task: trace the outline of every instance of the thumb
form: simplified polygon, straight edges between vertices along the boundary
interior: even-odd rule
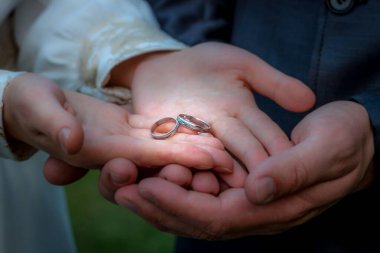
[[[198,48],[203,47],[204,51],[204,55],[212,54],[218,56],[219,62],[229,69],[232,70],[237,70],[236,73],[240,79],[246,83],[253,91],[265,96],[274,101],[285,109],[295,112],[302,112],[311,108],[315,102],[315,96],[312,90],[303,83],[295,78],[289,76],[276,69],[257,56],[243,49],[222,43],[214,42],[207,42],[197,46]],[[223,55],[219,53],[223,51]]]
[[[274,101],[285,109],[295,112],[301,112],[310,109],[315,103],[315,95],[311,89],[299,80],[287,75],[276,69],[255,55],[246,52],[242,58],[241,64],[242,64],[244,70],[242,74],[243,76],[243,80],[247,83],[253,91],[265,96]]]
[[[72,166],[58,159],[51,157],[49,157],[45,163],[44,168],[44,175],[47,181],[55,185],[66,185],[76,181],[83,177],[89,171],[86,169],[80,168]]]
[[[115,202],[115,192],[119,189],[125,186],[137,183],[138,170],[134,163],[124,158],[116,158],[109,161],[102,167],[100,176],[99,177],[98,185],[99,191],[103,197],[111,202]]]
[[[324,152],[318,152],[318,145],[313,145],[312,141],[306,140],[280,153],[274,155],[270,157],[257,166],[250,174],[247,179],[245,185],[246,194],[249,200],[256,204],[266,204],[281,197],[301,190],[320,182],[336,179],[341,176],[333,167],[329,170],[320,168],[328,168],[328,158],[323,158],[318,154],[327,154]]]
[[[84,134],[83,129],[79,121],[75,116],[75,113],[69,103],[68,103],[62,90],[58,88],[53,90],[53,92],[46,92],[44,98],[44,103],[40,103],[35,110],[35,120],[36,128],[41,130],[47,138],[42,140],[42,146],[51,146],[51,142],[53,141],[53,145],[59,144],[63,151],[69,154],[73,154],[79,151],[82,146],[84,139]]]

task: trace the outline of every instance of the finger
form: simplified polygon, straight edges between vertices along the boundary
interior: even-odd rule
[[[151,202],[164,210],[172,216],[182,221],[186,221],[188,217],[188,222],[197,227],[202,227],[206,224],[210,224],[220,210],[221,206],[218,198],[209,194],[186,190],[174,184],[164,180],[156,178],[148,178],[141,181],[139,185],[140,193],[143,198]],[[192,220],[195,216],[198,221],[194,224]],[[160,192],[155,192],[160,188]]]
[[[243,107],[238,116],[239,119],[249,128],[252,133],[264,147],[271,155],[278,153],[292,146],[292,143],[282,129],[266,114],[257,108],[247,107]]]
[[[239,120],[235,118],[229,117],[222,117],[224,118],[219,118],[212,122],[212,129],[214,135],[221,140],[227,149],[245,165],[250,172],[258,164],[262,161],[268,157],[268,155],[266,151],[259,141],[252,134],[246,126]]]
[[[258,57],[252,54],[246,52],[241,55],[243,56],[240,60],[243,66],[243,77],[253,90],[273,100],[281,106],[290,111],[299,112],[305,111],[311,108],[315,102],[315,96],[311,89],[300,81],[281,72],[271,66]]]
[[[143,199],[129,198],[129,205],[133,205],[136,211],[145,218],[149,216],[149,220],[158,219],[169,228],[181,229],[189,233],[191,237],[205,239],[216,239],[236,237],[252,234],[266,234],[273,231],[277,231],[279,224],[295,220],[299,218],[300,210],[304,211],[304,205],[293,205],[300,201],[294,198],[290,205],[283,201],[269,206],[254,206],[247,201],[243,189],[231,189],[224,192],[218,197],[207,194],[192,191],[188,191],[168,182],[161,180],[152,178],[143,180],[139,185],[140,193]],[[157,208],[163,211],[164,216],[158,216],[154,213],[152,213],[153,209],[146,210],[146,204],[143,200],[148,201]]]
[[[182,132],[178,132],[172,136],[168,138],[163,140],[159,140],[159,141],[164,142],[164,141],[169,142],[180,142],[192,144],[202,145],[206,145],[223,150],[224,146],[222,142],[218,139],[207,133],[196,134],[192,133],[190,135],[187,131],[185,134],[182,130]],[[145,129],[130,129],[129,134],[134,137],[139,138],[143,137],[147,140],[154,140],[150,132]]]
[[[183,236],[190,236],[196,234],[195,230],[191,224],[186,224],[181,221],[148,201],[142,198],[139,190],[137,185],[130,185],[117,190],[115,197],[116,202],[120,205],[126,207],[133,212],[148,222],[153,225],[158,229],[164,232],[169,232],[176,235]]]
[[[161,169],[158,175],[159,177],[167,180],[185,188],[188,188],[191,184],[193,176],[191,170],[183,166],[175,164],[170,164]]]
[[[248,198],[254,203],[263,204],[270,202],[280,197],[306,188],[323,181],[332,180],[342,176],[349,171],[344,171],[336,170],[334,165],[337,163],[332,155],[319,150],[325,150],[326,148],[319,145],[317,140],[311,138],[279,154],[270,157],[256,168],[248,177],[245,186]]]
[[[34,112],[34,128],[37,129],[47,137],[47,139],[42,139],[43,143],[40,145],[50,147],[53,145],[59,144],[65,152],[72,154],[76,153],[82,147],[84,135],[82,127],[79,122],[75,117],[70,106],[67,103],[62,90],[56,89],[53,94],[47,93],[42,94],[40,99],[44,103],[37,103]]]
[[[206,146],[200,146],[200,148],[206,150],[212,156],[214,163],[214,167],[210,167],[216,172],[224,174],[230,174],[233,170],[234,165],[234,161],[230,154],[226,151]]]
[[[154,123],[158,121],[160,118],[145,115],[133,114],[129,114],[128,119],[128,124],[133,128],[146,129],[150,129]],[[173,118],[175,119],[175,115]],[[169,115],[168,117],[170,117]]]
[[[194,173],[192,183],[191,181],[191,186],[194,191],[210,194],[216,196],[220,191],[219,183],[217,178],[212,172],[206,171],[200,171]]]
[[[116,158],[106,163],[101,170],[101,174],[100,175],[98,184],[99,190],[102,196],[111,202],[115,202],[114,197],[116,190],[126,185],[136,183],[138,171],[135,165],[130,161],[126,159],[122,158]]]
[[[212,195],[193,191],[188,191],[167,181],[154,178],[149,178],[142,181],[139,185],[140,193],[142,198],[160,209],[167,215],[162,222],[169,228],[175,227],[176,230],[182,231],[186,231],[185,236],[202,239],[219,239],[231,237],[230,232],[237,232],[236,225],[238,224],[246,229],[255,227],[255,223],[262,222],[255,220],[254,212],[255,208],[246,199],[245,194],[243,189],[233,189],[228,190],[217,197]],[[133,204],[139,206],[139,212],[142,212],[140,203],[131,200]],[[227,192],[231,193],[225,199],[223,195]],[[182,222],[182,228],[177,222]]]
[[[176,229],[186,231],[187,226],[181,228],[178,222],[188,225],[191,224],[192,228],[186,232],[199,233],[200,230],[204,233],[189,235],[195,238],[210,239],[230,238],[250,235],[271,234],[283,231],[303,223],[313,217],[317,215],[331,205],[331,202],[324,206],[325,202],[315,202],[303,196],[296,194],[279,200],[267,205],[253,205],[247,200],[243,189],[230,189],[220,194],[218,198],[214,197],[210,195],[186,190],[180,187],[160,179],[150,178],[142,181],[139,185],[141,197],[159,209],[144,210],[146,204],[142,199],[129,198],[129,204],[134,206],[138,213],[143,214],[142,217],[150,217],[151,220],[158,219],[169,228],[177,225]],[[157,216],[154,212],[162,210],[165,216]],[[312,195],[317,196],[321,196],[320,192],[313,192]]]
[[[66,185],[76,181],[83,177],[88,171],[87,169],[80,168],[72,166],[58,159],[51,157],[49,157],[45,163],[44,166],[43,171],[44,169],[44,175],[48,182],[52,184],[59,185]]]
[[[207,146],[200,146],[184,143],[175,143],[159,140],[151,140],[137,139],[124,136],[125,140],[118,138],[113,138],[110,143],[106,143],[102,146],[112,147],[116,153],[116,157],[124,157],[127,155],[129,159],[133,161],[140,166],[150,167],[163,166],[169,164],[179,164],[187,167],[201,169],[207,169],[214,168],[215,171],[222,173],[231,173],[233,166],[233,161],[230,155],[226,152],[222,150]],[[94,150],[90,152],[101,152],[98,150]],[[144,153],[144,157],[140,155]]]
[[[222,182],[228,186],[228,188],[243,188],[248,175],[248,174],[245,168],[236,161],[234,159],[234,163],[233,172],[229,174],[218,174],[218,176],[221,180],[221,182]]]

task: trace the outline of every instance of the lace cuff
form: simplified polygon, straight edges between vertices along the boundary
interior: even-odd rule
[[[52,1],[48,9],[31,28],[21,43],[19,62],[22,68],[45,76],[55,81],[65,88],[81,92],[108,101],[120,104],[126,104],[131,99],[130,90],[122,87],[105,87],[111,69],[121,62],[139,55],[155,51],[183,49],[185,45],[173,39],[168,35],[162,32],[148,4],[141,0],[96,0],[86,1],[68,0],[66,1]],[[85,2],[85,4],[78,4],[78,2]],[[54,21],[54,27],[50,23]]]
[[[134,19],[130,21],[118,20],[101,25],[95,31],[91,32],[84,45],[82,54],[81,75],[82,79],[87,84],[93,84],[95,88],[100,89],[105,96],[113,97],[113,102],[121,103],[128,101],[130,97],[130,93],[128,89],[120,87],[104,87],[108,80],[108,76],[112,68],[121,62],[139,55],[156,51],[175,50],[179,50],[185,47],[185,45],[176,41],[161,31],[155,26],[141,19]],[[87,93],[91,92],[87,85],[80,88],[80,92]]]

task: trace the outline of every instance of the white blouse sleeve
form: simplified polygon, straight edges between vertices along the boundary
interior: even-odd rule
[[[105,100],[117,103],[126,103],[130,97],[128,89],[118,87],[105,87],[110,70],[119,63],[135,56],[150,52],[164,50],[178,50],[186,46],[161,31],[148,4],[142,0],[51,0],[42,7],[43,11],[28,29],[18,29],[25,34],[16,34],[20,47],[19,65],[22,69],[38,73],[54,80],[64,87],[101,98]]]
[[[25,144],[17,143],[16,142],[12,149],[5,136],[3,124],[3,97],[4,91],[6,87],[12,79],[18,76],[24,72],[15,72],[3,70],[0,70],[0,99],[1,97],[0,107],[0,157],[16,160],[23,160],[29,158],[37,150]]]

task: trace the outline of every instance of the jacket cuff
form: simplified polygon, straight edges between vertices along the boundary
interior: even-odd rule
[[[365,93],[359,94],[353,97],[354,100],[359,103],[365,107],[369,115],[374,136],[375,150],[375,160],[377,165],[380,165],[380,109],[380,88],[375,88]]]

